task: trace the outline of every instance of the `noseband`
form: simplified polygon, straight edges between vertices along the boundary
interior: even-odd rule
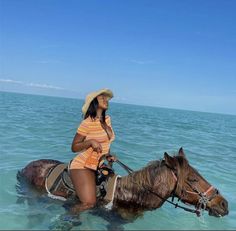
[[[201,192],[196,188],[198,187],[194,187],[188,183],[188,184],[191,188],[193,191],[186,190],[187,193],[192,194],[199,195],[200,197],[198,201],[197,208],[205,210],[208,202],[210,202],[215,196],[219,194],[219,191],[211,185],[205,192]],[[208,195],[211,191],[212,193],[209,195]]]
[[[192,194],[199,195],[199,199],[197,204],[196,207],[196,212],[197,210],[200,214],[201,209],[204,211],[206,209],[207,205],[207,203],[211,201],[215,196],[219,194],[219,191],[211,185],[208,189],[204,192],[199,191],[197,187],[192,186],[188,181],[187,183],[193,191],[186,190],[184,191],[190,194]],[[172,175],[176,182],[176,184],[172,194],[173,194],[172,200],[173,202],[174,197],[176,194],[176,190],[178,182],[178,179],[174,172],[171,170]],[[189,203],[187,203],[180,197],[178,201],[181,200],[184,204],[189,205]],[[213,193],[212,194],[208,196],[209,193],[212,192],[213,190]]]

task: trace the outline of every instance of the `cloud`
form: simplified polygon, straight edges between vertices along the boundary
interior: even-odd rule
[[[0,79],[0,82],[10,83],[17,84],[23,84],[23,82],[22,81],[18,81],[9,79]]]
[[[30,87],[42,88],[47,89],[64,90],[67,90],[64,88],[60,87],[46,84],[36,83],[29,83],[21,81],[14,80],[10,79],[0,79],[0,82],[8,83],[12,84],[16,84]]]
[[[123,97],[116,96],[114,100],[115,101],[127,101],[127,98]]]
[[[51,89],[62,90],[66,90],[64,88],[56,86],[44,84],[33,83],[32,83],[25,84],[28,86],[33,87],[44,88]]]

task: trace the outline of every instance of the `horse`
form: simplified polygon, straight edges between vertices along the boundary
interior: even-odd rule
[[[209,215],[217,217],[221,217],[228,214],[228,201],[220,194],[219,190],[214,187],[203,178],[189,163],[184,152],[183,148],[180,148],[177,154],[172,156],[165,152],[163,159],[149,162],[146,166],[125,176],[119,177],[115,188],[112,209],[117,209],[117,211],[128,211],[128,213],[134,213],[138,214],[148,210],[153,210],[159,208],[167,201],[178,207],[185,209],[187,211],[193,212],[199,215],[199,211],[207,210]],[[53,167],[62,162],[55,160],[42,159],[31,162],[18,172],[18,180],[23,177],[31,186],[42,194],[46,193],[45,184],[46,176]],[[185,205],[181,206],[167,199],[171,197],[174,198],[176,197]],[[195,209],[190,209],[187,205],[193,205]],[[69,199],[70,195],[63,195],[64,197]]]

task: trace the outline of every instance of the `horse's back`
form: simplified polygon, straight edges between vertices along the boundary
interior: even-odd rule
[[[21,177],[25,178],[29,183],[36,186],[37,187],[43,187],[44,185],[45,179],[47,175],[51,168],[58,164],[63,163],[61,162],[56,160],[50,159],[39,159],[41,160],[36,160],[31,162],[24,167],[20,172],[18,172],[17,177],[18,179]]]

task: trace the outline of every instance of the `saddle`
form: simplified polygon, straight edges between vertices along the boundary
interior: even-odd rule
[[[70,177],[69,168],[69,164],[62,163],[57,165],[51,169],[46,177],[45,183],[45,187],[49,197],[65,201],[70,197],[76,197],[76,193],[72,182]],[[113,199],[114,192],[114,188],[116,183],[117,176],[112,168],[104,163],[96,170],[96,194],[97,198],[102,199],[110,203]]]

